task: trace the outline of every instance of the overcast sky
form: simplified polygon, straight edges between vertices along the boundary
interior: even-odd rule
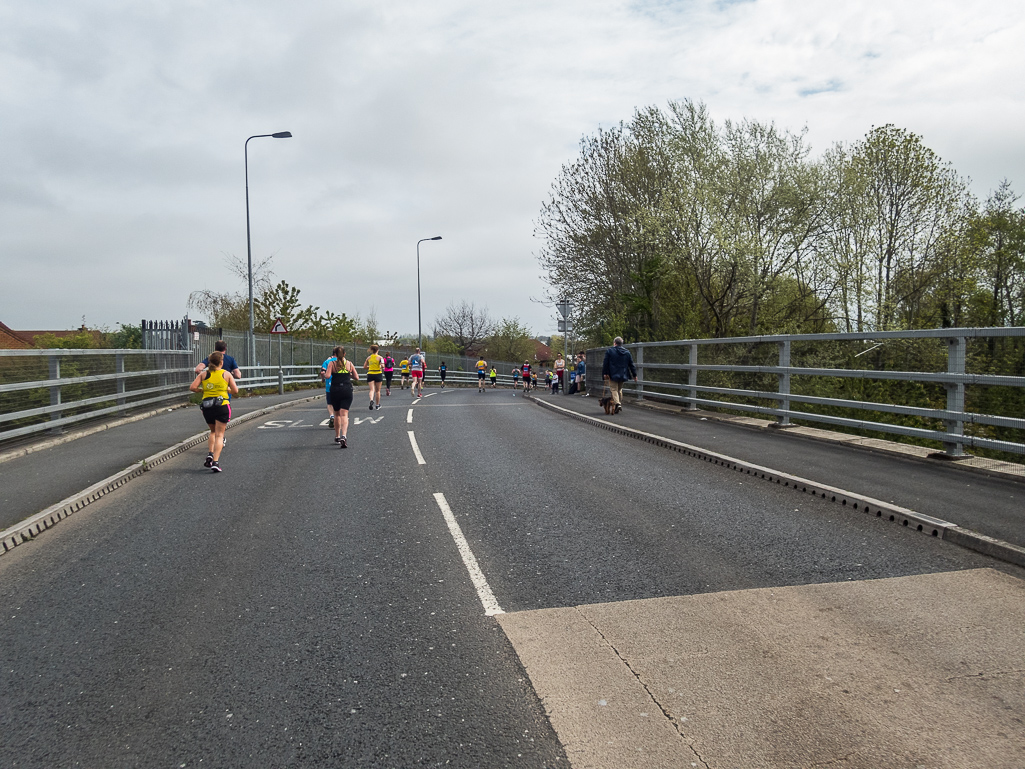
[[[248,144],[253,261],[272,255],[275,275],[302,290],[301,300],[337,312],[375,312],[382,330],[416,332],[416,241],[439,234],[445,239],[420,245],[424,332],[449,303],[466,299],[488,307],[493,317],[517,317],[536,333],[552,332],[554,309],[546,304],[533,223],[561,166],[575,158],[581,136],[629,119],[636,108],[682,98],[704,101],[716,120],[747,117],[799,131],[805,125],[815,155],[836,141],[855,142],[873,126],[892,123],[918,133],[984,197],[1005,177],[1025,193],[1025,4],[1021,0],[824,2],[820,0],[638,0],[359,2],[151,0],[0,0],[0,320],[16,330],[94,327],[184,317],[189,292],[203,288],[232,291],[246,289],[224,264],[225,253],[246,259],[244,146],[247,136],[289,130],[294,139],[255,139]]]

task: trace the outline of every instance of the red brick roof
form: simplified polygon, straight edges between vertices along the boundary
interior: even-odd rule
[[[58,330],[12,330],[0,321],[0,349],[22,349],[35,347],[35,337],[47,334],[60,338],[76,335],[85,331],[93,336],[96,342],[100,341],[102,332],[88,329]]]
[[[25,349],[33,346],[30,340],[22,337],[20,332],[15,332],[0,321],[0,349]]]

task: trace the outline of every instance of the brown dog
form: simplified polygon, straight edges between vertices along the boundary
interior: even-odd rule
[[[615,407],[611,395],[607,395],[599,399],[599,405],[603,407],[606,414],[612,414]]]

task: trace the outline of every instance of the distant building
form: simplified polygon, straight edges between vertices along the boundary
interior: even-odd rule
[[[538,365],[543,366],[552,364],[554,360],[554,356],[549,346],[538,339],[534,339],[530,340],[534,346],[533,361]]]
[[[19,333],[12,330],[0,321],[0,349],[25,349],[33,346],[29,341],[21,337]]]
[[[0,349],[23,349],[34,348],[36,337],[48,334],[58,338],[78,335],[83,332],[91,334],[96,344],[102,340],[102,332],[88,329],[84,326],[78,329],[70,330],[12,330],[0,321]]]

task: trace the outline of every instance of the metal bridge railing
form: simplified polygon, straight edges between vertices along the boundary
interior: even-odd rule
[[[0,350],[0,442],[43,432],[60,432],[68,425],[145,406],[155,406],[182,400],[188,395],[187,387],[193,375],[190,367],[191,353],[184,351],[39,349],[35,350]]]
[[[865,333],[757,336],[737,338],[681,340],[625,345],[632,353],[638,370],[638,383],[629,382],[623,389],[633,397],[682,404],[688,411],[702,408],[752,413],[773,418],[784,427],[795,421],[821,423],[852,431],[884,433],[938,444],[949,457],[962,457],[966,448],[1009,454],[1020,462],[1025,452],[1025,327],[1006,328],[957,328]],[[606,347],[587,351],[587,382],[590,393],[600,393],[603,387],[601,368]]]
[[[195,376],[194,368],[205,356],[198,350],[93,350],[42,349],[38,350],[0,350],[0,442],[47,432],[60,433],[67,427],[89,420],[139,409],[183,401],[191,395],[188,388]],[[276,388],[281,394],[288,387],[323,387],[320,375],[322,359],[314,363],[240,366],[239,390],[248,391]],[[448,384],[476,384],[476,371],[450,370],[446,373]],[[325,353],[323,342],[314,347],[305,342],[300,348],[315,360]],[[426,385],[433,387],[441,383],[437,370],[427,370]],[[360,356],[353,359],[359,369],[366,348],[351,346]],[[499,382],[504,388],[512,385],[511,375],[499,375]],[[465,365],[466,359],[458,355],[445,358]],[[397,370],[393,386],[397,386],[400,376]],[[360,369],[361,383],[366,381],[364,372]]]

